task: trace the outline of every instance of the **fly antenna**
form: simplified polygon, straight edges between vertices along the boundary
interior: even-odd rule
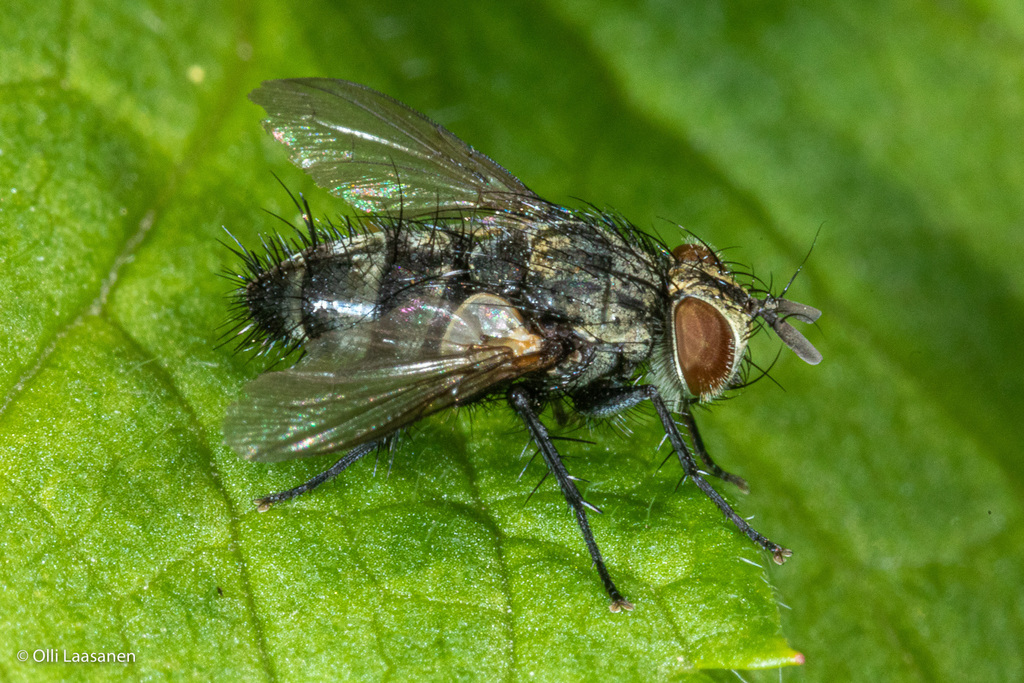
[[[769,324],[783,343],[808,364],[817,365],[822,361],[822,355],[807,338],[787,321],[789,317],[807,324],[814,324],[821,315],[821,311],[813,307],[769,294],[761,300],[751,296],[750,306],[754,309],[751,315],[760,317]],[[820,226],[810,249],[793,276],[782,291],[783,296],[806,263],[821,231]]]
[[[824,222],[819,227],[812,242],[812,243],[805,256],[786,285],[781,292],[780,297],[784,297],[786,293],[795,280],[797,276],[807,262],[816,244],[818,238],[823,228]]]

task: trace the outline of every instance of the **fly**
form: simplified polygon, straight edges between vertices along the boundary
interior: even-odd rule
[[[305,202],[299,204],[305,225],[294,242],[271,237],[263,255],[238,246],[244,267],[237,292],[242,346],[266,351],[277,345],[303,349],[304,357],[290,369],[265,373],[245,386],[245,397],[227,408],[225,441],[246,460],[272,462],[331,453],[344,453],[331,468],[300,486],[255,500],[261,510],[306,492],[339,474],[404,428],[435,412],[489,398],[503,398],[521,419],[571,509],[615,612],[634,608],[615,586],[590,528],[587,512],[600,512],[583,498],[539,416],[547,405],[567,405],[588,418],[608,418],[649,400],[685,473],[742,532],[781,564],[792,552],[755,531],[706,480],[697,463],[699,457],[709,474],[747,489],[744,481],[715,465],[705,448],[690,408],[741,384],[748,339],[763,321],[805,362],[817,365],[822,356],[787,320],[814,323],[821,312],[740,282],[716,252],[699,240],[670,249],[617,215],[590,209],[571,209],[545,201],[499,165],[423,115],[368,87],[338,79],[292,79],[265,82],[248,97],[267,111],[266,130],[289,149],[292,160],[320,186],[369,215],[346,219],[346,227],[315,223]]]

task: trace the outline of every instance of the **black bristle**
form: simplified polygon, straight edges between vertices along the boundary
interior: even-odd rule
[[[352,236],[373,230],[360,219],[344,218],[345,231],[326,218],[322,221],[315,220],[306,197],[287,192],[300,214],[300,223],[294,223],[279,215],[268,212],[289,227],[292,234],[288,237],[279,232],[259,235],[261,249],[255,250],[247,248],[230,231],[224,229],[231,241],[221,240],[221,244],[239,259],[234,268],[226,268],[220,275],[233,283],[236,287],[230,295],[230,317],[225,326],[218,345],[234,344],[238,352],[252,351],[261,356],[280,352],[282,357],[300,348],[304,340],[296,337],[281,308],[281,301],[287,299],[295,269],[303,267],[297,259],[330,244],[349,242]]]

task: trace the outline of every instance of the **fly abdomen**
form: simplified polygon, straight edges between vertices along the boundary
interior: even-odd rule
[[[471,261],[476,243],[471,234],[458,227],[374,218],[361,225],[349,224],[358,232],[351,236],[319,233],[303,251],[282,252],[274,242],[265,259],[250,259],[244,287],[239,290],[239,297],[257,329],[250,332],[246,342],[259,341],[265,348],[279,342],[289,346],[300,346],[331,332],[340,332],[359,324],[378,319],[394,308],[424,297],[442,299],[457,304],[478,289],[470,281]]]
[[[246,273],[239,275],[245,284],[237,292],[240,306],[246,310],[255,328],[248,331],[243,346],[254,344],[269,348],[279,343],[289,346],[299,346],[332,330],[341,330],[375,317],[379,290],[387,266],[387,236],[380,232],[367,232],[350,237],[338,234],[318,235],[311,245],[301,251],[295,251],[282,241],[271,243],[264,258],[248,253]]]
[[[246,285],[238,290],[237,296],[242,307],[247,310],[255,329],[249,330],[242,346],[253,344],[269,347],[277,343],[296,344],[302,341],[302,330],[301,291],[305,268],[300,254],[266,268],[254,269],[245,277]]]
[[[388,235],[378,232],[359,235],[352,238],[327,242],[304,254],[305,265],[301,288],[301,300],[299,308],[301,314],[300,329],[304,340],[314,339],[327,332],[345,329],[364,321],[373,319],[378,315],[377,306],[380,288],[387,269]]]

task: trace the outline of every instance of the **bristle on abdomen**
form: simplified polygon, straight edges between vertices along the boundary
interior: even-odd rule
[[[268,348],[281,344],[290,347],[299,345],[306,339],[302,327],[302,285],[305,275],[304,261],[301,255],[297,255],[255,275],[237,294],[243,300],[250,319],[258,330],[260,346]]]
[[[243,258],[244,270],[230,274],[231,279],[240,285],[233,295],[237,323],[228,334],[239,339],[238,349],[267,353],[276,348],[292,351],[325,333],[345,329],[375,315],[389,252],[389,235],[394,236],[399,229],[384,219],[346,219],[347,235],[331,225],[311,227],[306,231],[297,230],[299,238],[290,242],[278,236],[263,240],[262,254],[240,247],[231,249]]]

